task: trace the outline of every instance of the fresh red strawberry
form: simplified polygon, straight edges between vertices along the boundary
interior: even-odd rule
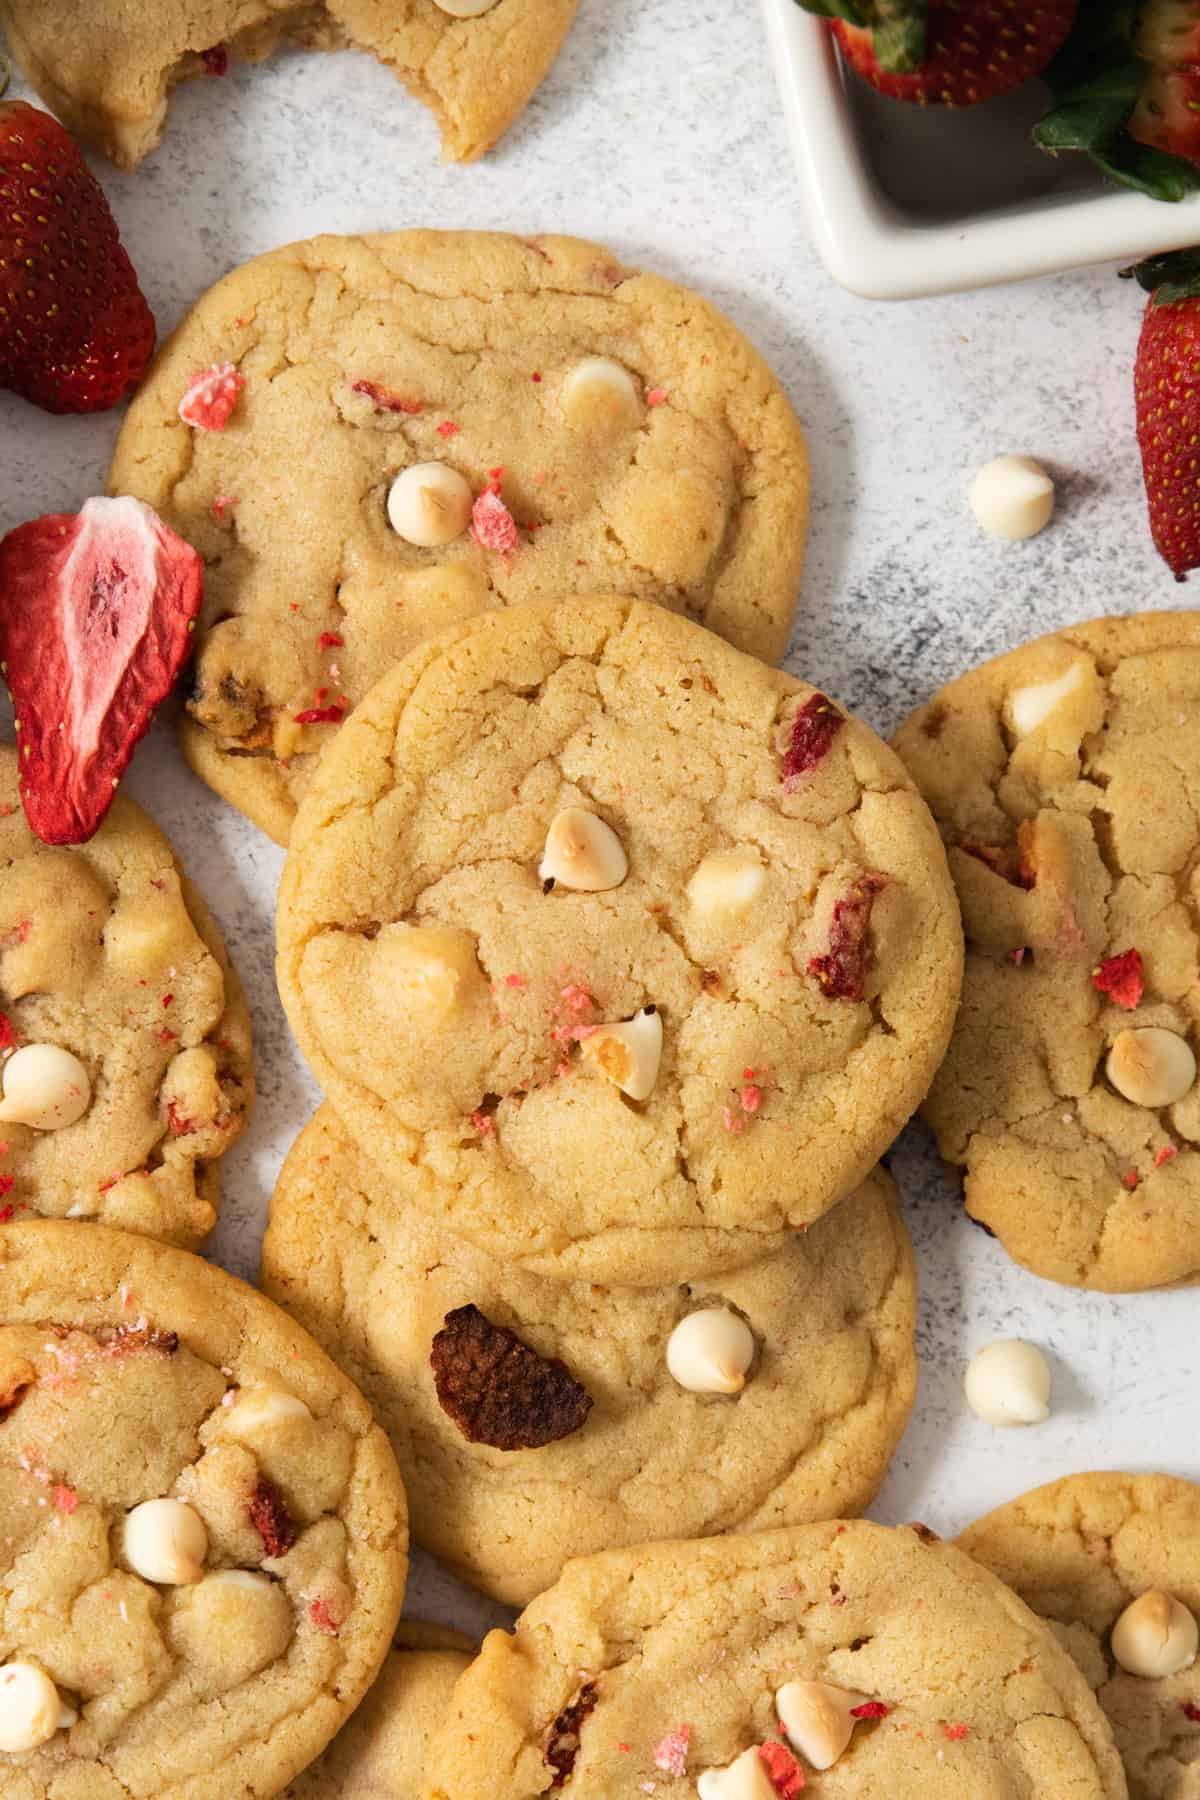
[[[1152,534],[1157,549],[1179,580],[1200,563],[1200,477],[1196,446],[1200,431],[1200,397],[1194,373],[1200,364],[1200,251],[1184,251],[1149,260],[1133,272],[1152,293],[1144,314],[1135,365],[1135,394],[1137,426]]]
[[[1183,64],[1166,68],[1152,68],[1142,85],[1126,127],[1127,134],[1138,142],[1200,164],[1200,64]]]
[[[120,776],[188,655],[203,588],[203,564],[198,554],[164,525],[150,508],[131,498],[93,498],[75,515],[49,515],[16,528],[0,542],[0,663],[12,697],[17,726],[22,798],[29,824],[38,837],[50,844],[79,843],[93,836],[110,804]]]
[[[832,27],[843,53],[857,72],[879,91],[891,97],[918,103],[965,107],[1003,94],[1041,73],[1065,41],[1075,21],[1080,0],[928,0],[924,58],[916,69],[891,67],[877,55],[874,33],[835,17]]]
[[[155,344],[155,325],[104,195],[69,135],[50,115],[22,102],[0,104],[0,383],[53,414],[102,411],[114,405],[141,376]]]

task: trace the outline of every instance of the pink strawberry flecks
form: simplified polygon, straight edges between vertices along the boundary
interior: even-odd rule
[[[763,1096],[761,1087],[756,1084],[745,1084],[741,1090],[740,1097],[740,1104],[743,1112],[748,1115],[757,1114],[761,1107]]]
[[[1128,1170],[1123,1178],[1124,1184],[1130,1191],[1136,1190],[1140,1183],[1140,1178],[1136,1170]]]
[[[187,424],[198,430],[209,432],[225,430],[246,380],[231,361],[193,375],[179,404],[178,415]]]
[[[845,722],[844,717],[824,694],[816,693],[798,710],[793,719],[788,747],[783,757],[782,777],[785,793],[794,791],[803,776],[817,767],[824,758]]]
[[[669,398],[668,391],[659,385],[647,390],[645,394],[646,406],[653,408],[665,404]]]
[[[852,1718],[870,1720],[880,1719],[888,1716],[891,1709],[887,1704],[877,1701],[868,1701],[850,1709]]]
[[[8,1050],[15,1047],[17,1043],[17,1037],[14,1027],[6,1014],[0,1012],[0,1051]]]
[[[321,1598],[316,1598],[309,1607],[309,1618],[317,1629],[328,1635],[337,1635],[339,1627],[327,1602]]]
[[[677,1777],[685,1776],[688,1751],[691,1734],[691,1726],[682,1723],[677,1730],[667,1732],[654,1748],[653,1757],[655,1767],[665,1773]]]
[[[212,502],[212,512],[215,519],[219,522],[223,521],[225,513],[237,504],[236,497],[227,495],[217,495]]]
[[[1181,1703],[1181,1709],[1187,1718],[1194,1723],[1200,1723],[1200,1706],[1191,1701],[1185,1701]]]
[[[326,631],[319,634],[317,641],[319,649],[339,648],[344,646],[344,639],[340,634],[330,631]]]
[[[351,384],[352,392],[370,400],[377,410],[414,416],[420,415],[424,409],[422,401],[401,395],[377,383],[360,378]]]
[[[310,708],[293,715],[294,722],[304,725],[328,723],[340,723],[345,715],[345,707],[337,702],[329,705]]]
[[[802,1768],[790,1750],[782,1744],[770,1741],[759,1746],[758,1755],[770,1783],[781,1800],[792,1800],[803,1791],[806,1785],[806,1779]]]
[[[62,1514],[68,1516],[74,1513],[79,1503],[78,1496],[74,1490],[65,1484],[58,1484],[53,1489],[51,1498],[54,1506]]]
[[[952,1741],[962,1741],[968,1736],[969,1726],[963,1723],[948,1724],[943,1727],[946,1738]]]
[[[492,1137],[495,1131],[495,1125],[493,1117],[480,1110],[477,1110],[471,1114],[471,1123],[480,1137],[486,1139]]]
[[[475,500],[472,510],[472,533],[482,547],[502,555],[511,555],[520,547],[520,540],[516,524],[500,493],[503,468],[495,468],[489,472],[489,484]]]
[[[460,433],[461,426],[450,420],[443,420],[436,428],[437,434],[447,440]]]
[[[1101,993],[1111,998],[1116,1005],[1124,1010],[1132,1010],[1138,1006],[1144,993],[1144,981],[1142,959],[1137,949],[1132,948],[1122,953],[1106,958],[1091,974],[1092,985]]]
[[[1155,1168],[1161,1168],[1177,1156],[1178,1152],[1175,1146],[1169,1145],[1161,1147],[1156,1153],[1153,1160]]]
[[[524,977],[515,973],[511,973],[505,976],[505,986],[510,989],[520,990],[526,988],[528,984]]]

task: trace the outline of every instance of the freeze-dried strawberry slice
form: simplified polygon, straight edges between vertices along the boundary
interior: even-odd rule
[[[201,431],[211,432],[224,430],[235,407],[238,395],[245,384],[245,379],[230,361],[193,375],[178,406],[179,417],[187,424]]]
[[[883,876],[872,872],[858,877],[845,895],[835,902],[829,930],[827,951],[809,959],[808,968],[825,994],[832,998],[860,1001],[864,995],[866,979],[875,963],[869,936],[870,921],[875,897],[887,885]]]
[[[520,546],[519,534],[513,517],[501,496],[502,468],[490,470],[488,486],[475,500],[472,510],[472,531],[477,541],[485,548],[507,556],[513,554]]]
[[[760,1761],[769,1780],[780,1800],[792,1800],[803,1791],[806,1785],[806,1779],[803,1769],[791,1751],[781,1743],[772,1740],[761,1745],[758,1752]]]
[[[1122,953],[1106,958],[1091,974],[1092,985],[1101,993],[1110,997],[1117,1006],[1125,1010],[1133,1010],[1140,1003],[1144,990],[1144,981],[1141,955],[1135,947]]]
[[[789,742],[783,759],[782,776],[785,791],[791,792],[798,784],[802,776],[815,768],[824,758],[845,721],[843,716],[825,695],[816,692],[797,712],[793,718]]]
[[[579,1751],[582,1728],[596,1706],[599,1697],[596,1685],[591,1682],[585,1682],[575,1699],[564,1708],[553,1722],[543,1752],[543,1760],[555,1773],[550,1785],[551,1790],[562,1788],[570,1778]]]
[[[137,500],[92,498],[77,515],[51,514],[16,528],[0,542],[0,661],[12,698],[17,723],[22,797],[29,824],[38,837],[50,844],[80,843],[93,836],[111,803],[116,784],[188,655],[203,588],[203,564],[198,554]]]

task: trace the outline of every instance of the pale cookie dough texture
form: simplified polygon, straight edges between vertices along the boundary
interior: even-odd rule
[[[283,843],[317,758],[348,709],[414,645],[437,630],[482,610],[575,593],[626,591],[690,614],[742,647],[775,662],[784,652],[798,594],[806,529],[808,473],[804,440],[787,398],[761,358],[727,320],[693,292],[622,265],[609,249],[569,238],[423,231],[364,238],[323,237],[257,258],[210,289],[161,352],[130,410],[111,466],[111,490],[145,499],[205,557],[205,600],[182,741],[190,763],[213,788]],[[493,484],[515,523],[514,548],[485,548],[471,525],[437,549],[407,543],[389,524],[386,498],[399,471],[428,462],[449,465],[494,512]],[[201,432],[180,420],[178,406],[194,374],[230,362],[245,381],[225,429]],[[578,367],[596,357],[621,366],[632,392],[619,405],[603,390],[593,406],[567,399]]]
[[[1178,612],[1096,620],[1033,642],[954,681],[905,723],[894,742],[941,825],[961,903],[968,948],[962,1007],[949,1053],[925,1105],[945,1159],[964,1167],[966,1209],[1000,1238],[1010,1255],[1037,1274],[1082,1287],[1127,1291],[1179,1281],[1200,1272],[1200,1091],[1186,1071],[1200,1014],[1200,894],[1195,867],[1200,838],[1200,613]],[[1116,1088],[1108,1072],[1108,1052],[1124,1032],[1163,1028],[1185,1068],[1182,1096],[1167,1104],[1137,1104]]]
[[[11,51],[41,96],[73,133],[129,169],[160,143],[171,93],[182,80],[220,75],[230,60],[261,61],[282,45],[317,50],[353,48],[372,53],[433,111],[441,132],[445,157],[467,161],[483,154],[519,115],[553,63],[577,10],[578,0],[498,0],[479,16],[456,18],[431,0],[315,0],[303,6],[284,0],[0,0],[0,16]],[[216,129],[221,107],[233,102],[216,81],[209,99]]]
[[[0,1663],[27,1660],[46,1672],[78,1719],[36,1750],[0,1755],[0,1788],[8,1800],[225,1800],[234,1794],[273,1796],[325,1747],[373,1682],[391,1642],[403,1596],[407,1547],[403,1488],[389,1447],[361,1396],[301,1329],[268,1300],[194,1255],[100,1227],[43,1221],[10,1227],[0,1240]],[[162,1496],[182,1501],[200,1517],[208,1544],[199,1581],[152,1585],[132,1571],[122,1549],[127,1511]]]
[[[457,1680],[468,1666],[477,1646],[454,1630],[404,1619],[373,1688],[325,1753],[285,1789],[283,1800],[418,1800],[427,1745],[442,1723]]]
[[[868,729],[807,687],[658,606],[622,599],[489,613],[422,646],[374,688],[327,751],[298,819],[280,890],[278,978],[291,1025],[329,1100],[405,1206],[414,1204],[501,1260],[557,1276],[655,1286],[758,1259],[789,1226],[808,1225],[862,1180],[920,1101],[945,1047],[958,994],[961,949],[957,911],[935,826],[898,762]],[[616,832],[630,865],[620,885],[598,893],[544,888],[538,870],[550,821],[567,806],[592,809]],[[632,1101],[587,1053],[590,1029],[654,1006],[662,1025],[662,1056],[648,1099]],[[754,880],[736,915],[712,908],[706,884],[688,891],[702,858],[734,848]],[[826,746],[815,767],[790,779],[784,765],[815,725]],[[835,951],[851,959],[842,973],[860,997],[826,993],[820,974]]]
[[[527,1800],[559,1786],[594,1800],[633,1800],[649,1792],[694,1794],[697,1777],[765,1744],[781,1745],[775,1695],[788,1682],[819,1680],[887,1710],[857,1723],[849,1746],[828,1772],[807,1774],[810,1788],[830,1800],[1027,1800],[1125,1796],[1125,1783],[1107,1724],[1085,1680],[1050,1632],[1004,1585],[955,1549],[914,1531],[858,1522],[817,1524],[753,1536],[655,1545],[579,1559],[522,1615],[512,1636],[494,1631],[456,1688],[447,1722],[428,1750],[423,1800]],[[663,1781],[667,1768],[691,1779]]]
[[[0,1090],[6,1061],[19,1046],[52,1045],[80,1059],[91,1083],[88,1105],[76,1122],[51,1130],[0,1118],[0,1186],[3,1217],[38,1215],[93,1219],[186,1245],[198,1243],[215,1223],[219,1198],[219,1159],[244,1130],[253,1097],[250,1021],[239,982],[212,920],[165,838],[136,805],[119,793],[98,832],[85,845],[46,847],[29,830],[20,805],[15,751],[0,745]]]
[[[1089,1472],[1042,1486],[999,1508],[969,1527],[958,1541],[965,1551],[1008,1583],[1034,1611],[1049,1621],[1088,1679],[1110,1721],[1133,1800],[1193,1800],[1200,1787],[1200,1665],[1161,1680],[1129,1675],[1111,1655],[1110,1636],[1114,1623],[1132,1600],[1151,1589],[1165,1590],[1200,1616],[1200,1486],[1168,1476]]]
[[[634,1290],[549,1281],[497,1263],[410,1209],[401,1211],[327,1105],[299,1137],[279,1177],[263,1254],[262,1285],[319,1340],[363,1390],[390,1436],[409,1491],[413,1536],[475,1587],[511,1604],[523,1604],[556,1580],[569,1556],[662,1536],[751,1530],[862,1511],[875,1496],[905,1424],[915,1391],[916,1270],[890,1178],[879,1170],[835,1211],[764,1261],[710,1284]],[[505,1450],[469,1441],[438,1404],[430,1366],[430,1344],[448,1312],[470,1303],[548,1359],[560,1358],[594,1401],[583,1427],[540,1449]],[[713,1304],[733,1308],[752,1328],[756,1351],[742,1393],[722,1396],[684,1391],[667,1370],[667,1342],[681,1318]]]

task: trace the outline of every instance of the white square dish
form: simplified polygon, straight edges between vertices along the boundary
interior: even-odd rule
[[[1200,241],[1200,193],[1173,205],[1105,184],[1082,156],[1049,157],[1030,144],[1029,129],[1046,108],[1046,90],[1035,82],[1005,98],[968,110],[925,108],[885,99],[843,70],[826,23],[803,13],[793,0],[764,0],[770,46],[815,246],[832,275],[843,286],[866,298],[899,299],[966,290],[1189,245]]]

